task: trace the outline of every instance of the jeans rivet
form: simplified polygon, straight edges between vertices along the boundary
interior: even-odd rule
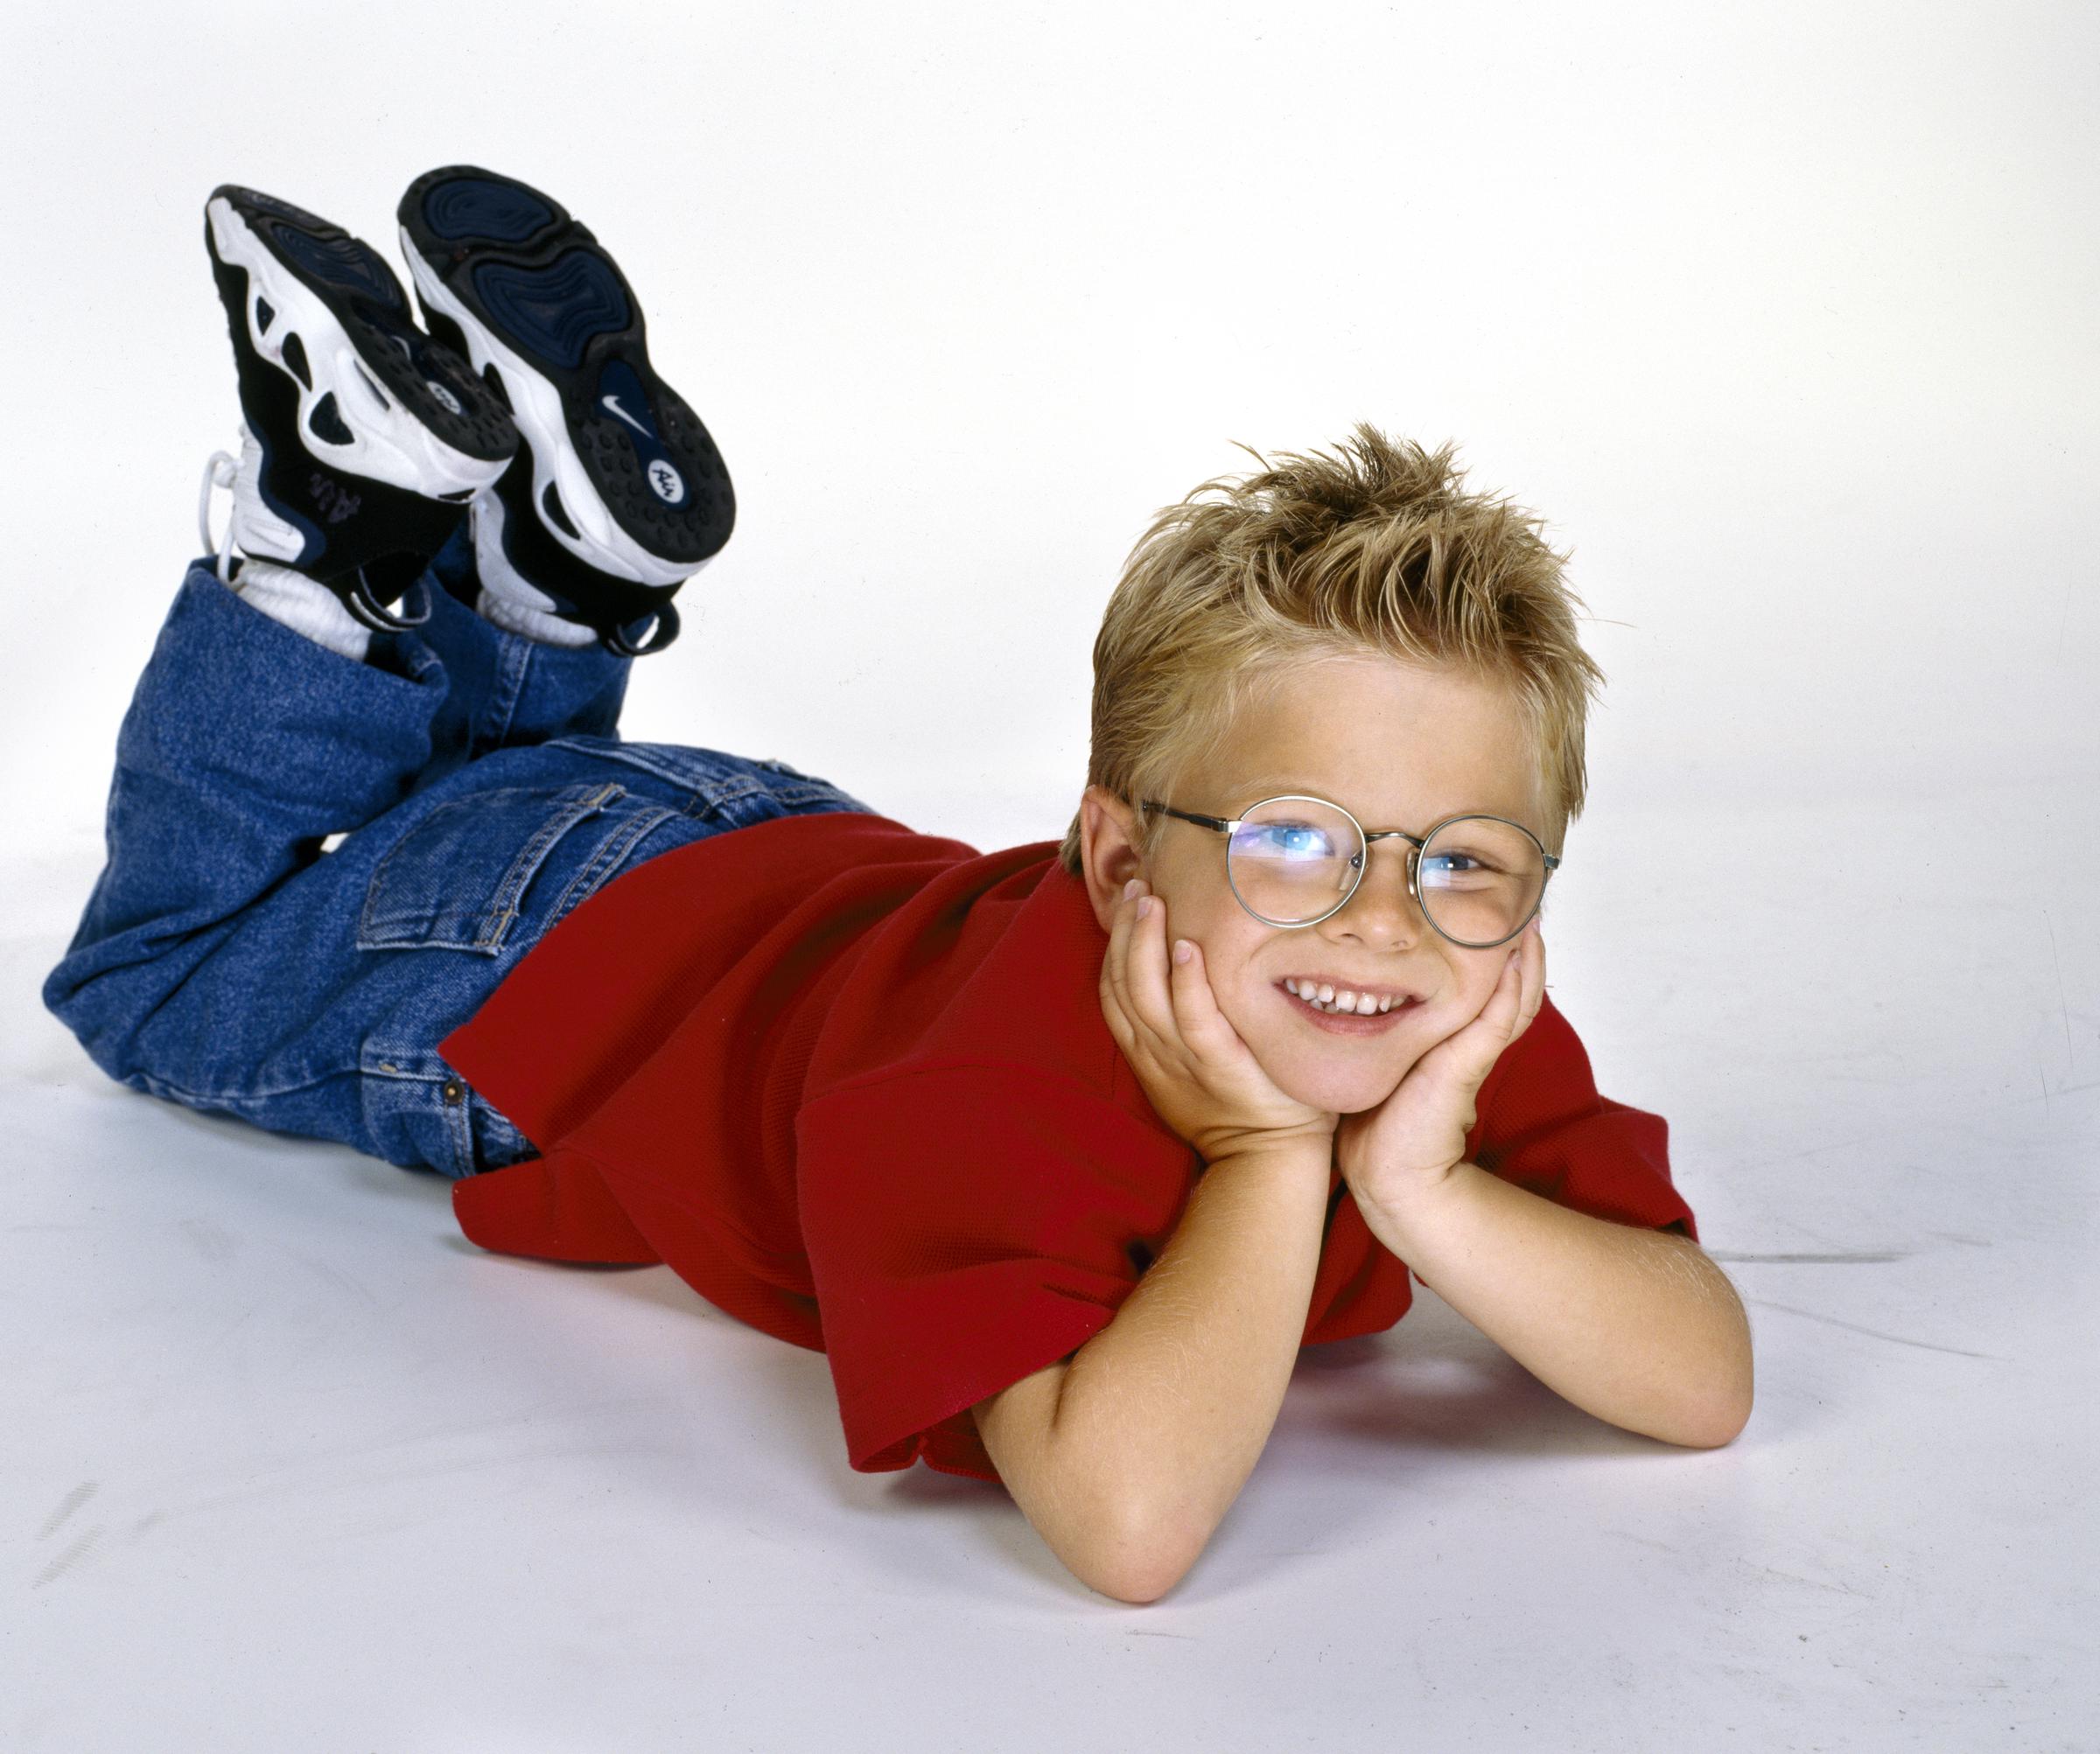
[[[445,1080],[441,1088],[441,1093],[445,1104],[456,1105],[461,1101],[464,1094],[464,1087],[457,1079]]]

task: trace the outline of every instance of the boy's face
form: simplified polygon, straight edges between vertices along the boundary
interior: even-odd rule
[[[1108,931],[1126,880],[1140,875],[1165,904],[1168,947],[1179,936],[1199,943],[1218,1006],[1284,1094],[1334,1113],[1355,1113],[1382,1102],[1424,1052],[1475,1016],[1494,988],[1509,948],[1463,949],[1432,929],[1407,889],[1407,843],[1396,837],[1372,843],[1361,882],[1342,909],[1314,925],[1290,929],[1261,922],[1242,907],[1227,879],[1223,835],[1192,823],[1170,822],[1150,869],[1138,858],[1137,813],[1100,787],[1088,786],[1082,803],[1087,878],[1097,918]],[[1535,758],[1507,695],[1443,668],[1420,668],[1369,653],[1325,658],[1287,672],[1265,702],[1253,702],[1166,804],[1195,813],[1234,819],[1263,797],[1309,793],[1348,808],[1369,833],[1398,828],[1418,835],[1451,814],[1480,813],[1508,818],[1546,837]],[[1423,1001],[1377,1034],[1344,1035],[1322,1028],[1284,988],[1285,978],[1309,976],[1418,994]]]

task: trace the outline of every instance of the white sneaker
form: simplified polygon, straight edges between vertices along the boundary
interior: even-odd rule
[[[496,480],[519,450],[519,435],[508,413],[461,359],[415,325],[405,289],[377,252],[332,223],[254,190],[224,184],[206,202],[206,240],[234,350],[243,418],[241,458],[215,456],[205,474],[205,540],[230,582],[233,552],[293,568],[328,585],[364,626],[394,631],[410,625],[388,610],[458,527],[477,492]],[[234,506],[224,539],[214,545],[208,528],[208,494],[214,485],[232,487]]]
[[[430,171],[410,185],[397,207],[402,244],[426,325],[465,357],[509,408],[525,445],[498,482],[474,500],[476,563],[485,584],[522,600],[553,600],[557,616],[595,629],[609,648],[630,655],[662,649],[677,633],[675,590],[724,548],[734,525],[734,495],[724,461],[697,415],[649,366],[641,309],[622,273],[589,230],[541,191],[474,166]],[[653,615],[646,642],[630,637]]]

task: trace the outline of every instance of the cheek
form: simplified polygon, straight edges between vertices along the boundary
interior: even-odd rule
[[[1252,947],[1243,941],[1242,933],[1197,926],[1186,930],[1172,927],[1171,920],[1167,950],[1171,960],[1173,937],[1190,937],[1200,948],[1205,973],[1214,1001],[1236,1027],[1242,1028],[1262,1016],[1266,1009],[1266,982],[1255,961]]]
[[[1493,993],[1501,971],[1500,957],[1507,952],[1497,952],[1472,958],[1453,970],[1453,989],[1463,1015],[1470,1017],[1480,1010]]]
[[[1237,907],[1228,903],[1230,912],[1218,907],[1210,897],[1191,897],[1175,904],[1170,901],[1167,918],[1166,947],[1170,958],[1176,938],[1188,939],[1199,947],[1213,988],[1219,990],[1260,981],[1252,966],[1259,947],[1258,928]]]

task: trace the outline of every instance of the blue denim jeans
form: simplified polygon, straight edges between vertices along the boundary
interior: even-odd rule
[[[416,633],[375,634],[368,662],[351,661],[245,604],[200,560],[186,573],[120,729],[106,825],[107,860],[67,952],[44,984],[43,999],[108,1075],[139,1091],[278,1131],[339,1141],[397,1164],[462,1177],[534,1155],[529,1143],[437,1057],[436,1048],[555,923],[621,872],[671,849],[774,817],[873,807],[780,761],[621,739],[616,726],[632,661],[593,646],[559,648],[504,632],[472,612],[444,583],[473,592],[471,556],[457,539],[408,593],[402,610],[430,616]]]

